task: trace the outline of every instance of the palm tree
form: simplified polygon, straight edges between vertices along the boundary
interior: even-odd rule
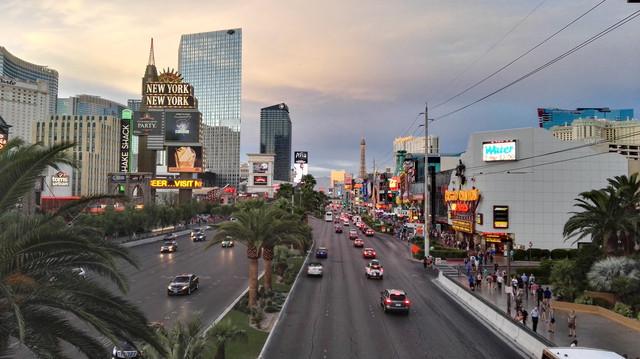
[[[214,328],[209,337],[214,338],[216,345],[216,353],[214,359],[225,359],[226,344],[233,341],[240,340],[247,341],[248,337],[246,331],[238,328],[232,324],[230,320],[218,323]]]
[[[624,247],[625,254],[629,254],[633,251],[634,243],[637,247],[639,244],[637,234],[638,225],[640,221],[640,213],[638,210],[640,206],[640,181],[637,172],[630,176],[617,176],[612,179],[608,179],[609,187],[614,189],[621,207],[623,207],[626,213],[625,214],[631,225],[635,230],[631,232],[624,232],[622,240]]]
[[[45,148],[38,145],[25,145],[21,140],[12,140],[0,152],[0,247],[0,356],[6,351],[11,340],[18,340],[35,355],[42,358],[66,358],[62,343],[68,343],[90,358],[106,357],[109,351],[93,334],[98,333],[114,342],[125,340],[141,340],[161,348],[141,311],[129,302],[114,294],[92,279],[84,279],[73,273],[73,269],[81,267],[112,282],[122,291],[128,290],[125,278],[117,267],[117,261],[122,261],[135,265],[135,261],[124,248],[103,240],[101,234],[93,228],[63,220],[96,198],[84,199],[61,209],[55,214],[28,216],[15,211],[16,205],[33,187],[36,180],[48,166],[56,167],[60,163],[73,164],[65,152],[73,145],[63,144]],[[87,332],[86,327],[94,329]]]
[[[206,353],[212,349],[212,345],[202,333],[203,329],[201,321],[196,318],[185,325],[179,321],[172,329],[168,330],[163,326],[156,326],[156,334],[161,344],[164,349],[165,353],[159,352],[151,346],[145,346],[143,350],[145,358],[154,359],[202,359],[209,358]]]

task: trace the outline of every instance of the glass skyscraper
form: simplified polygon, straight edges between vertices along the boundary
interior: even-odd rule
[[[99,97],[101,96],[83,95],[77,95],[79,96],[58,99],[57,114],[62,115],[96,116],[112,116],[120,118],[122,113],[126,106],[110,100]]]
[[[185,82],[189,83],[193,86],[198,103],[198,107],[202,114],[204,126],[203,136],[204,142],[205,171],[215,173],[215,185],[220,186],[228,185],[237,186],[239,181],[241,88],[242,60],[242,29],[230,29],[218,31],[182,35],[179,48],[179,71],[182,75]]]
[[[275,105],[261,109],[260,122],[260,153],[264,153],[275,154],[274,167],[274,180],[290,181],[291,167],[291,158],[292,126],[288,106],[282,102],[281,104]]]
[[[33,64],[23,60],[13,55],[0,45],[0,76],[5,76],[13,79],[32,82],[39,80],[43,80],[47,82],[49,99],[49,114],[55,116],[56,112],[58,89],[58,72],[45,66]]]
[[[581,119],[604,119],[614,121],[622,121],[629,120],[634,118],[634,109],[620,109],[598,108],[579,108],[572,110],[553,108],[538,108],[539,127],[549,129],[554,126],[569,126],[574,120]]]

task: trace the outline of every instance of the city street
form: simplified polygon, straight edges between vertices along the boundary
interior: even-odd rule
[[[322,261],[324,265],[324,278],[309,278],[303,273],[266,351],[264,358],[273,359],[288,357],[295,358],[517,358],[522,356],[461,308],[439,289],[424,272],[421,264],[408,260],[406,243],[387,237],[359,237],[365,240],[365,247],[370,246],[375,249],[384,268],[384,280],[366,279],[364,272],[366,260],[362,258],[362,250],[353,247],[353,242],[347,238],[348,230],[341,234],[335,234],[333,224],[311,219],[317,246],[327,246],[329,253],[328,259]],[[404,289],[412,303],[410,315],[384,314],[379,304],[380,291],[387,288]]]

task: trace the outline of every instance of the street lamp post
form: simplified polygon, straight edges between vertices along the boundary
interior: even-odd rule
[[[430,198],[426,198],[428,193],[430,177],[428,172],[428,156],[429,152],[428,141],[428,125],[429,121],[428,114],[428,105],[429,104],[425,103],[424,119],[425,119],[424,125],[425,131],[425,148],[424,171],[424,218],[425,222],[424,227],[424,249],[425,257],[429,256],[430,243],[429,242],[430,229],[431,229],[429,216],[430,210]]]

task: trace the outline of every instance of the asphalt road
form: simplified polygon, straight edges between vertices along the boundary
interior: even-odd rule
[[[361,249],[355,248],[348,238],[348,230],[341,234],[334,233],[333,224],[311,219],[317,246],[327,246],[329,253],[328,259],[323,259],[324,269],[324,278],[310,278],[302,275],[273,335],[264,355],[265,359],[294,358],[456,358],[522,358],[521,354],[510,347],[438,288],[424,271],[422,264],[409,260],[406,243],[387,237],[359,237],[365,240],[365,247],[374,247],[384,268],[384,280],[365,279],[364,267],[368,260],[363,259]],[[387,288],[404,289],[412,303],[410,315],[384,314],[379,304],[380,291]]]

